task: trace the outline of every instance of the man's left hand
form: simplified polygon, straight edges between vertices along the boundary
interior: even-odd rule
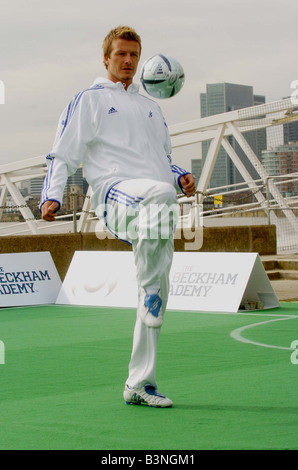
[[[185,174],[180,177],[179,183],[187,197],[189,197],[195,194],[196,187],[195,184],[195,180],[192,174]]]

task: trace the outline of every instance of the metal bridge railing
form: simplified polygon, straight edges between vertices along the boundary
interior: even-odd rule
[[[297,195],[284,195],[283,186],[287,180],[297,184],[298,173],[271,177],[266,171],[260,160],[255,154],[244,136],[246,132],[262,129],[270,131],[298,120],[297,106],[290,98],[276,102],[254,106],[171,126],[170,131],[173,149],[197,143],[210,142],[209,148],[197,187],[196,197],[186,201],[183,197],[179,199],[182,209],[179,225],[201,226],[209,224],[264,223],[276,223],[278,235],[278,246],[280,250],[291,249],[297,250],[298,219],[297,214]],[[47,169],[44,156],[0,166],[0,235],[8,235],[29,233],[33,234],[72,231],[87,232],[99,227],[90,200],[90,187],[85,197],[83,207],[78,211],[74,200],[72,213],[57,217],[57,222],[50,224],[40,220],[33,213],[19,189],[19,182],[45,176]],[[228,187],[209,188],[211,176],[221,147],[222,146],[242,177],[244,182]],[[7,197],[10,193],[15,209],[21,213],[24,221],[14,224],[2,224],[1,220],[4,212],[7,208]],[[258,175],[258,179],[254,180],[249,173],[244,163],[231,144],[231,137],[235,140],[245,156],[254,167]]]

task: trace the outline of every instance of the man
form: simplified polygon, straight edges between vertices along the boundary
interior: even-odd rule
[[[160,109],[156,102],[138,93],[139,87],[133,83],[141,53],[141,39],[133,29],[128,27],[118,27],[109,33],[103,43],[104,64],[107,70],[107,79],[100,78],[88,89],[77,94],[62,114],[53,148],[47,157],[50,162],[41,197],[41,208],[43,220],[53,221],[62,201],[64,189],[68,176],[74,173],[82,161],[85,176],[92,189],[92,204],[98,216],[103,219],[112,233],[132,245],[135,259],[139,289],[139,300],[128,379],[125,385],[124,398],[127,404],[144,404],[157,407],[172,407],[172,401],[158,392],[155,374],[156,366],[157,344],[169,293],[169,275],[174,249],[173,236],[178,209],[176,190],[181,189],[188,197],[195,193],[194,177],[188,172],[171,164],[171,147],[169,133]]]

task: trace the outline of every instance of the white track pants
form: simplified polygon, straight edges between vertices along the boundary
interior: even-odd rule
[[[163,313],[166,308],[169,290],[169,274],[172,262],[174,247],[173,236],[178,214],[178,206],[175,188],[170,184],[146,179],[135,179],[121,182],[114,186],[108,193],[106,208],[106,223],[110,230],[121,239],[130,242],[133,248],[139,286],[146,288],[147,292],[160,290]],[[127,382],[130,387],[137,387],[149,384],[156,386],[156,371],[157,345],[160,333],[160,328],[149,328],[142,322],[137,313],[133,339],[133,346]]]

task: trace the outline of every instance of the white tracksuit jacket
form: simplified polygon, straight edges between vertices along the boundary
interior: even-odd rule
[[[68,177],[76,172],[82,162],[84,175],[93,190],[92,205],[100,218],[103,214],[105,201],[109,188],[116,183],[127,179],[144,178],[170,183],[179,190],[179,179],[181,175],[190,173],[171,163],[171,144],[168,129],[159,106],[156,102],[138,93],[140,87],[133,82],[126,91],[121,82],[115,83],[105,78],[98,78],[91,87],[77,94],[63,112],[60,119],[53,148],[47,157],[49,164],[48,172],[44,182],[41,198],[41,205],[48,200],[56,200],[61,206],[65,185]]]

